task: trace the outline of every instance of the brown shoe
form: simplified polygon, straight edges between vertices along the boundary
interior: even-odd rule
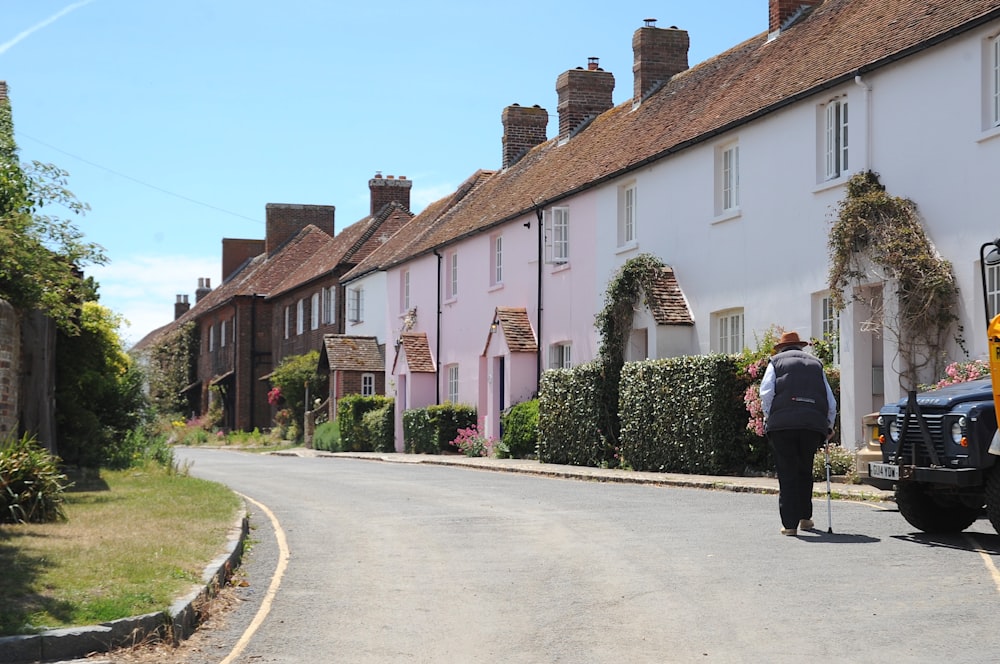
[[[791,536],[797,536],[797,528],[782,528],[780,532],[782,535]]]
[[[814,527],[814,521],[810,519],[803,519],[799,521],[798,528],[802,530],[812,530]]]

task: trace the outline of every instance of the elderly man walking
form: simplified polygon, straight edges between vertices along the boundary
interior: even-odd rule
[[[810,344],[801,340],[796,332],[786,332],[780,337],[762,380],[760,391],[762,408],[765,419],[765,432],[773,448],[779,484],[779,512],[782,524],[781,535],[796,536],[798,529],[808,530],[814,527],[812,519],[812,469],[815,452],[832,436],[836,415],[836,403],[820,360],[802,350]]]

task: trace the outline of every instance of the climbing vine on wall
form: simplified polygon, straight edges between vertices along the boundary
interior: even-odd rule
[[[653,255],[643,253],[624,263],[606,288],[603,308],[596,316],[596,326],[601,339],[597,360],[601,368],[601,382],[599,386],[601,410],[601,431],[612,446],[617,444],[620,423],[618,412],[619,381],[624,361],[625,351],[632,329],[633,316],[641,294],[651,292],[661,271],[665,264]]]
[[[940,257],[924,232],[915,204],[910,200],[889,195],[875,173],[868,171],[854,175],[847,184],[847,195],[840,203],[830,231],[828,244],[831,258],[829,285],[834,306],[839,312],[856,299],[854,286],[883,282],[895,286],[895,312],[876,301],[865,302],[872,307],[870,320],[861,322],[862,329],[882,329],[896,337],[900,361],[899,371],[904,389],[914,389],[920,382],[919,377],[929,369],[935,377],[940,374],[945,360],[944,350],[955,322],[958,290],[950,262]]]
[[[198,347],[198,343],[194,322],[186,322],[150,346],[148,353],[148,379],[151,400],[158,411],[165,414],[178,414],[187,415],[187,400],[182,392],[194,379]]]

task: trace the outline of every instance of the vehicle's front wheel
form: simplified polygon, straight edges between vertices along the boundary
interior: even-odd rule
[[[994,466],[992,470],[987,473],[985,483],[986,509],[987,515],[994,529],[1000,534],[1000,464]]]
[[[914,482],[905,482],[897,485],[895,495],[898,508],[905,520],[919,530],[929,533],[950,533],[961,532],[971,525],[981,513],[981,509],[965,505],[957,499],[932,493],[924,485]]]

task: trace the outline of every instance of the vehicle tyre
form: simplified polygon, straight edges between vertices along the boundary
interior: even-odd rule
[[[914,482],[905,482],[897,485],[895,496],[897,505],[901,514],[907,522],[919,530],[928,533],[954,533],[963,531],[973,523],[981,513],[980,509],[967,506],[958,501],[935,495],[922,484]]]
[[[985,485],[986,509],[988,517],[994,529],[1000,534],[1000,465],[996,465],[986,476]]]

